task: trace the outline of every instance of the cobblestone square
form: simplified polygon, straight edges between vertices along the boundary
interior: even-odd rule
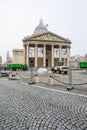
[[[54,90],[46,88],[41,87],[35,84],[33,85],[26,84],[22,83],[18,83],[17,81],[8,80],[0,79],[0,130],[87,130],[87,96],[75,93],[71,93],[66,91]]]

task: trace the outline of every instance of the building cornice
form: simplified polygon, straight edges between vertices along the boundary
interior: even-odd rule
[[[44,40],[36,39],[32,39],[35,38],[48,34],[51,34],[61,39],[62,40],[64,41],[60,41],[59,42],[63,42],[71,44],[71,41],[70,40],[59,35],[53,33],[49,31],[47,32],[35,35],[28,36],[26,37],[22,40],[23,42],[30,41],[45,41],[52,42],[50,41],[54,42],[58,42],[59,41],[54,40],[46,40],[42,39]]]

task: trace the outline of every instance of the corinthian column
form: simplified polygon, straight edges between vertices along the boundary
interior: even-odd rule
[[[52,67],[54,67],[54,45],[50,46],[52,47]]]
[[[35,44],[35,67],[37,67],[37,44]]]
[[[59,59],[61,62],[62,58],[62,46],[60,44],[59,49]]]
[[[44,52],[43,57],[43,66],[45,67],[46,66],[45,61],[46,63],[46,45],[43,45]]]
[[[26,61],[26,62],[29,67],[29,45],[27,45],[27,50]]]
[[[27,64],[27,44],[25,47],[25,64]]]
[[[24,64],[26,64],[26,50],[24,45]]]

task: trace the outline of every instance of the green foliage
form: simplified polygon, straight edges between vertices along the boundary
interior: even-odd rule
[[[9,68],[13,68],[17,69],[22,68],[22,64],[9,64],[8,66]]]
[[[51,71],[55,71],[54,66],[53,68],[52,66]]]
[[[65,64],[63,63],[65,62],[61,61],[57,63],[57,66],[63,66]]]
[[[27,70],[28,68],[27,64],[22,65],[24,64],[8,64],[8,68],[13,70],[20,69]]]
[[[87,68],[87,62],[79,62],[79,67],[82,68]]]
[[[28,68],[27,64],[24,64],[22,67],[23,70],[27,70]]]

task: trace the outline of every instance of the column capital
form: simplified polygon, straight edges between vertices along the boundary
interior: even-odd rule
[[[46,46],[46,44],[43,44],[43,46]]]
[[[29,41],[26,41],[26,45],[29,45]]]
[[[67,45],[67,48],[71,48],[71,45]]]
[[[38,46],[38,44],[35,44],[35,46]]]
[[[62,47],[64,45],[59,45],[59,47]]]

